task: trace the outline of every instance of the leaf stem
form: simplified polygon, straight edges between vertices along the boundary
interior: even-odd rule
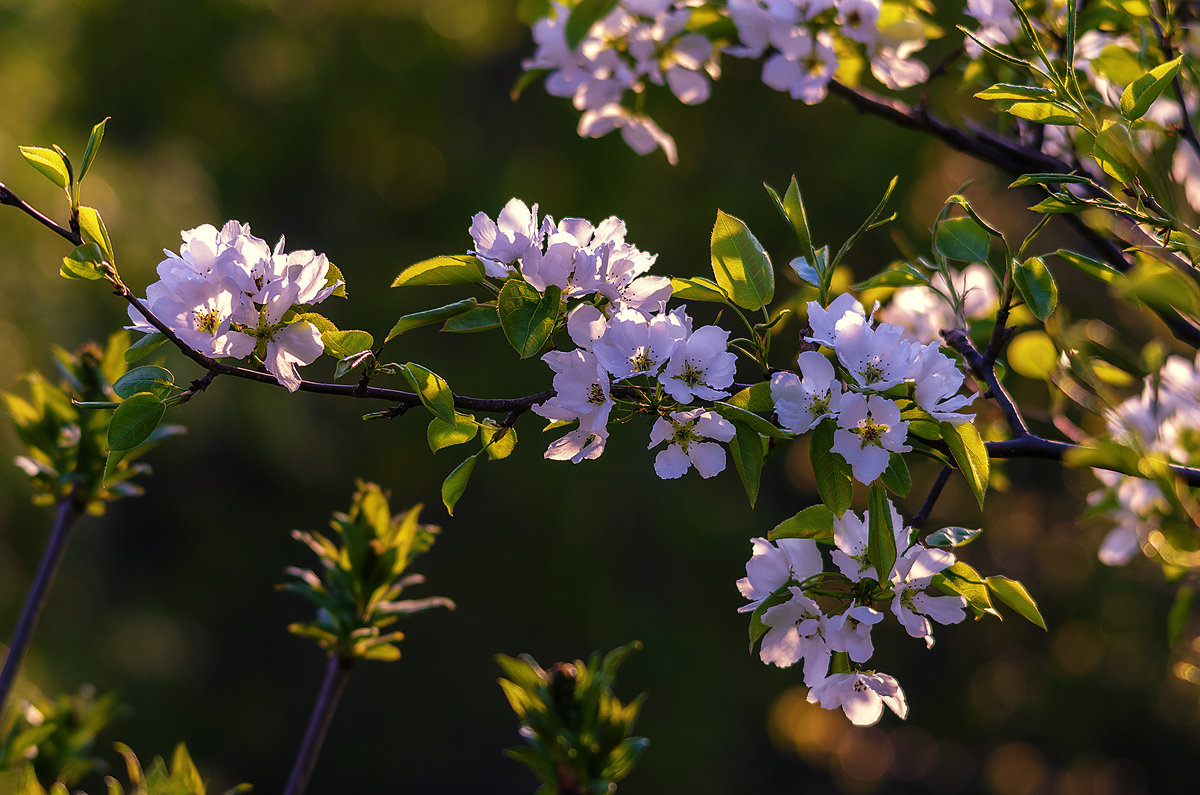
[[[353,658],[331,655],[326,666],[324,678],[290,776],[284,795],[301,795],[305,790],[330,723],[348,679],[353,663]]]

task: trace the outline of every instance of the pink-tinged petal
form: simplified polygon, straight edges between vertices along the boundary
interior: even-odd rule
[[[679,66],[672,66],[667,69],[665,75],[668,87],[683,104],[691,105],[700,104],[706,101],[709,97],[711,89],[707,76],[703,73]]]
[[[802,641],[795,624],[770,628],[764,636],[760,648],[760,660],[766,664],[773,664],[779,667],[789,667],[800,659],[801,655]]]
[[[710,478],[723,471],[726,465],[726,455],[724,449],[719,444],[693,442],[689,445],[688,454],[689,458],[703,478]]]
[[[878,722],[882,716],[883,706],[883,701],[879,695],[869,688],[860,691],[855,690],[846,695],[842,703],[842,708],[847,718],[856,726],[871,726]]]
[[[812,539],[780,539],[777,543],[778,548],[784,553],[789,567],[794,574],[796,579],[801,581],[822,571],[823,565],[821,555],[816,542]]]
[[[590,349],[593,343],[602,336],[607,328],[607,323],[602,313],[595,307],[588,304],[581,304],[568,315],[568,333],[574,343],[581,348]]]
[[[655,422],[652,426],[650,434],[650,443],[647,449],[651,449],[657,445],[673,437],[675,430],[671,423],[660,417]]]
[[[676,479],[685,474],[690,465],[690,461],[679,444],[671,444],[664,450],[658,453],[655,460],[654,467],[656,474],[663,479]]]
[[[864,484],[869,484],[881,476],[888,466],[889,453],[880,447],[868,446],[861,449],[857,459],[852,464],[852,469],[855,479]]]
[[[705,411],[698,419],[694,430],[701,436],[723,442],[730,442],[736,434],[736,429],[731,422],[711,411]]]
[[[603,453],[606,440],[606,434],[588,429],[577,429],[550,444],[543,457],[553,460],[569,460],[573,463],[578,463],[582,460],[589,460],[597,458]]]

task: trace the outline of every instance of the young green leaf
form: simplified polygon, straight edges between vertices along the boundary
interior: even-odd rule
[[[430,412],[448,424],[455,424],[454,397],[446,381],[436,374],[419,364],[410,362],[401,367],[401,370],[418,395],[421,402]]]
[[[504,285],[496,302],[501,327],[510,343],[522,358],[527,358],[538,353],[552,334],[561,304],[561,289],[554,286],[548,286],[544,295],[539,294],[533,287],[518,279],[510,279]]]
[[[386,337],[385,342],[389,341],[401,334],[413,329],[449,320],[469,312],[477,306],[477,299],[472,297],[440,307],[409,314],[400,317]]]
[[[1054,279],[1041,257],[1031,257],[1016,265],[1013,272],[1015,284],[1029,308],[1038,319],[1044,322],[1055,310],[1058,298],[1058,289]]]
[[[960,527],[953,526],[943,528],[928,535],[925,540],[925,545],[930,546],[949,548],[963,546],[974,540],[982,531],[978,529],[971,529]]]
[[[159,366],[147,365],[132,369],[119,378],[112,386],[115,393],[123,399],[127,399],[141,392],[148,392],[161,399],[168,397],[174,387],[173,374],[165,368]]]
[[[889,457],[889,463],[881,477],[884,487],[901,497],[907,496],[911,488],[912,482],[910,473],[906,462],[902,454],[893,452]]]
[[[681,300],[689,300],[721,303],[729,299],[716,283],[702,277],[688,278],[671,277],[672,297]]]
[[[834,545],[834,534],[833,525],[835,517],[832,511],[823,504],[817,504],[803,509],[792,517],[785,520],[768,532],[768,540],[773,541],[788,538],[810,538],[827,545]]]
[[[810,441],[810,459],[821,500],[839,517],[850,507],[853,496],[853,483],[850,472],[850,468],[843,457],[831,451],[835,426],[833,420],[824,420],[813,430]]]
[[[1053,90],[1039,87],[1002,83],[998,83],[974,94],[976,98],[992,101],[1046,101],[1054,99],[1056,95]]]
[[[1076,111],[1063,103],[1039,101],[1031,102],[1021,101],[1014,103],[1007,108],[1007,112],[1011,115],[1037,123],[1052,125],[1073,125],[1078,124],[1080,120]]]
[[[98,266],[105,260],[99,246],[93,243],[85,243],[75,248],[64,260],[59,272],[64,278],[79,280],[99,280],[103,278],[103,273]]]
[[[770,303],[774,292],[774,272],[768,256],[761,245],[741,220],[718,210],[711,238],[711,261],[715,280],[720,289],[738,306],[744,309],[756,310]]]
[[[500,328],[500,321],[495,303],[489,303],[480,305],[463,313],[449,319],[443,325],[441,331],[455,333],[478,333]]]
[[[951,452],[958,467],[974,493],[981,509],[988,484],[990,469],[989,456],[978,431],[972,423],[966,422],[956,425],[949,422],[941,422],[939,426],[942,437]]]
[[[455,506],[464,493],[476,463],[479,453],[469,457],[456,467],[444,481],[441,488],[441,496],[448,513],[452,515]]]
[[[38,171],[60,188],[68,189],[71,183],[70,172],[64,159],[59,153],[52,149],[28,146],[20,146],[19,150],[24,159]]]
[[[751,412],[762,413],[774,411],[774,404],[771,394],[769,381],[761,381],[736,393],[724,402],[731,405]]]
[[[321,338],[327,353],[340,360],[371,349],[373,342],[373,337],[368,332],[359,330],[349,330],[341,331],[336,330],[323,332]]]
[[[107,445],[110,451],[127,451],[139,446],[151,435],[165,414],[165,404],[158,396],[149,392],[143,392],[132,395],[121,403],[114,412],[107,431]]]
[[[1047,626],[1035,602],[1021,582],[1000,576],[991,576],[986,578],[986,583],[989,589],[1003,602],[1029,621],[1042,629],[1047,631]]]
[[[1120,99],[1120,109],[1126,119],[1133,121],[1142,117],[1153,103],[1168,87],[1179,72],[1182,63],[1183,55],[1152,69],[1127,86]]]
[[[761,470],[765,460],[762,437],[755,431],[749,427],[740,423],[735,423],[736,435],[730,443],[730,453],[743,484],[752,509],[756,502],[759,490]]]
[[[754,413],[738,406],[726,402],[716,401],[711,408],[718,414],[732,422],[739,423],[748,427],[764,437],[790,438],[791,434],[774,426],[773,424]]]
[[[476,257],[469,255],[449,255],[431,258],[415,264],[403,270],[392,283],[391,287],[414,286],[440,286],[477,283],[486,279],[483,265]]]
[[[480,425],[480,432],[485,451],[492,460],[500,460],[509,456],[515,448],[517,441],[517,434],[515,428],[508,426],[501,427],[488,420]]]
[[[106,261],[112,264],[116,264],[110,239],[100,214],[96,209],[91,207],[81,206],[78,212],[80,231],[85,241],[94,243],[100,247]]]
[[[431,452],[435,453],[444,448],[468,442],[474,438],[478,431],[478,424],[473,417],[456,413],[454,423],[448,423],[439,417],[434,417],[427,428],[427,439]]]
[[[937,227],[933,243],[936,250],[948,259],[966,262],[979,262],[986,263],[990,245],[989,233],[970,217],[960,217],[943,220]]]
[[[1111,284],[1124,278],[1124,274],[1106,263],[1065,249],[1059,249],[1055,253],[1059,258],[1082,272],[1107,284]]]
[[[128,348],[124,353],[124,358],[127,363],[131,363],[140,360],[151,353],[166,341],[166,336],[157,331],[146,334]]]
[[[977,618],[989,614],[1002,619],[1001,615],[996,611],[991,602],[987,583],[973,567],[960,560],[931,579],[932,584],[940,588],[943,592],[953,595],[960,595],[966,598],[969,607]]]
[[[885,582],[889,578],[897,556],[896,539],[892,524],[891,511],[885,488],[880,483],[873,483],[868,490],[868,522],[869,526],[868,545],[868,558],[875,570],[878,582]]]
[[[97,154],[104,136],[106,124],[112,117],[107,117],[94,126],[92,130],[85,148],[82,162],[78,179],[81,184]]]

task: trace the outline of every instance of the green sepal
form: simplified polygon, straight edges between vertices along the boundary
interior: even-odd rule
[[[835,517],[832,511],[823,504],[817,504],[803,509],[792,517],[785,520],[768,532],[768,540],[773,541],[790,538],[808,538],[827,545],[834,545],[834,534],[833,525]]]
[[[408,314],[399,318],[386,337],[385,342],[389,341],[401,334],[413,329],[449,320],[466,313],[475,308],[479,302],[473,296],[438,308]]]

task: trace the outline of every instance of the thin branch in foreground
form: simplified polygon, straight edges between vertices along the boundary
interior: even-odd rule
[[[913,517],[909,523],[910,527],[915,530],[921,529],[927,521],[953,470],[951,466],[945,465],[939,473],[923,505]]]
[[[348,679],[354,659],[331,654],[328,661],[323,681],[306,729],[304,737],[283,795],[301,795],[305,790],[330,723]]]
[[[40,223],[76,246],[81,245],[83,241],[79,233],[63,227],[31,206],[20,198],[2,183],[0,183],[0,205],[12,206],[21,210]]]

